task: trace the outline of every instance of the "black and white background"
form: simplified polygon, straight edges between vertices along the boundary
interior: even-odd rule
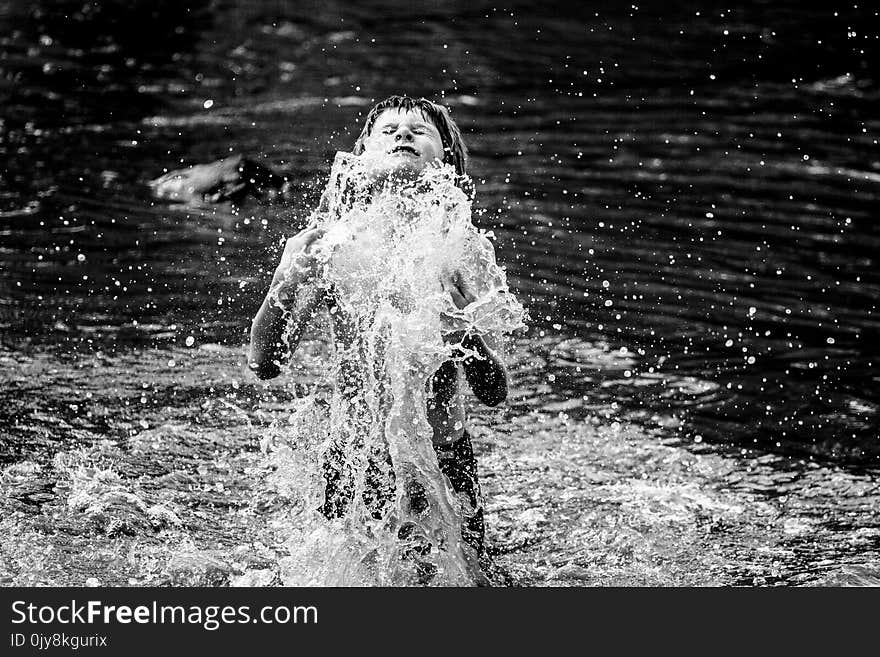
[[[243,345],[277,258],[279,240],[297,229],[316,200],[334,152],[350,149],[368,106],[393,92],[428,96],[451,107],[470,147],[479,226],[495,231],[498,257],[533,319],[508,356],[513,388],[505,406],[471,415],[493,556],[523,586],[874,585],[880,583],[877,260],[880,176],[876,10],[868,3],[828,3],[817,9],[793,2],[688,3],[298,2],[78,1],[0,3],[0,584],[6,586],[271,585],[279,554],[264,519],[274,500],[256,486],[261,429],[282,415],[322,365],[306,351],[284,380],[258,384],[245,368]],[[253,185],[229,202],[180,204],[152,198],[148,181],[169,170],[237,154],[289,177],[293,201],[272,203]]]

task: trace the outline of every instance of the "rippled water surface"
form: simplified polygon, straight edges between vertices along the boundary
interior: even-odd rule
[[[188,3],[163,3],[13,3],[0,6],[0,378],[1,582],[6,583],[277,583],[283,557],[284,514],[266,482],[270,468],[258,447],[266,427],[283,416],[320,368],[320,332],[285,379],[262,385],[245,371],[243,345],[285,237],[295,231],[314,204],[336,150],[349,150],[371,100],[400,92],[442,98],[452,109],[470,145],[481,227],[492,230],[512,287],[531,311],[531,329],[509,349],[513,393],[504,407],[471,411],[495,560],[516,584],[880,584],[878,498],[878,230],[874,222],[880,191],[877,41],[869,6],[808,11],[798,3],[678,4],[609,10],[597,4],[565,9],[478,3]],[[220,157],[240,151],[289,176],[299,201],[280,205],[249,198],[238,205],[191,207],[152,201],[146,182],[167,170]]]

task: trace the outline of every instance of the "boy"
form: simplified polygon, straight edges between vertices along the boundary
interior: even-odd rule
[[[330,288],[309,285],[319,274],[320,265],[316,247],[324,233],[313,226],[288,239],[268,293],[253,321],[249,357],[250,367],[261,380],[278,376],[285,361],[295,349],[309,321],[322,305],[329,309],[336,349],[345,349],[355,338],[356,329],[347,320]],[[416,178],[428,167],[441,162],[452,165],[460,176],[465,176],[466,150],[459,131],[446,108],[427,100],[393,96],[373,106],[355,146],[354,154],[362,157],[377,188],[388,189]],[[465,498],[471,509],[466,514],[461,536],[480,556],[484,555],[484,526],[475,461],[470,437],[464,426],[464,404],[459,386],[458,363],[447,359],[431,377],[426,412],[441,470],[449,479],[456,493]],[[473,332],[448,333],[443,339],[474,353],[462,361],[465,377],[478,399],[490,406],[499,405],[507,396],[507,374],[490,338]],[[325,468],[326,502],[321,511],[329,517],[342,514],[345,504],[345,492],[340,473]],[[459,272],[449,272],[439,281],[457,309],[465,309],[477,296]],[[412,506],[418,506],[418,491],[409,491]]]

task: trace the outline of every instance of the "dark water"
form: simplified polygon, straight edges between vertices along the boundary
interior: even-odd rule
[[[441,98],[452,108],[470,146],[481,226],[492,229],[513,287],[530,308],[533,327],[512,352],[514,395],[505,411],[475,417],[487,436],[482,453],[493,530],[508,567],[525,582],[653,583],[869,581],[878,550],[878,295],[876,210],[880,196],[878,44],[869,6],[807,10],[798,3],[659,4],[619,7],[479,3],[187,3],[13,3],[0,6],[0,315],[5,383],[0,394],[0,450],[18,511],[60,503],[58,514],[75,512],[49,474],[34,478],[55,454],[81,448],[118,465],[138,450],[102,456],[101,439],[123,441],[143,431],[223,431],[247,418],[235,452],[250,466],[261,418],[283,407],[285,389],[256,386],[241,366],[241,347],[278,255],[279,240],[296,229],[314,202],[335,150],[349,150],[371,101],[400,92]],[[304,200],[278,208],[250,200],[239,207],[187,208],[151,201],[146,182],[167,170],[232,153],[245,152],[289,176]],[[216,469],[216,454],[196,451],[186,467]],[[655,502],[664,508],[637,521],[625,509],[650,509]],[[135,458],[131,478],[155,477]],[[204,408],[228,411],[205,425]],[[196,362],[207,369],[184,385]],[[134,580],[150,569],[132,565]]]

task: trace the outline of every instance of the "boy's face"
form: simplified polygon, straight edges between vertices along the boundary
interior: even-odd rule
[[[433,122],[416,109],[407,111],[401,108],[386,109],[378,116],[370,133],[364,141],[364,156],[376,158],[381,163],[381,167],[390,173],[411,174],[419,174],[429,163],[443,160],[443,144],[439,133]]]

